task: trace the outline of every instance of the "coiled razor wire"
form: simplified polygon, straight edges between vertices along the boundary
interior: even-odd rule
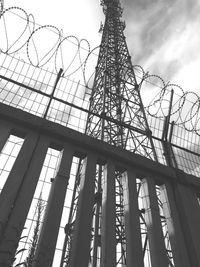
[[[90,54],[90,43],[85,39],[80,40],[75,36],[70,35],[68,36],[63,36],[62,30],[59,30],[56,26],[50,25],[38,26],[35,22],[33,14],[28,15],[22,8],[16,7],[10,7],[2,12],[2,15],[0,21],[0,34],[1,38],[0,51],[6,54],[11,55],[21,52],[25,54],[24,59],[28,61],[28,63],[36,67],[43,67],[49,63],[54,64],[54,70],[58,72],[61,67],[64,71],[64,75],[68,76],[80,69],[84,65],[86,60]],[[17,25],[14,32],[13,30],[13,22]]]
[[[140,78],[140,87],[142,98],[149,92],[150,93],[149,97],[151,97],[149,103],[145,105],[145,109],[148,114],[158,119],[168,116],[170,105],[172,92],[173,92],[173,96],[171,105],[170,116],[171,121],[174,121],[176,125],[182,125],[186,130],[195,132],[200,136],[200,97],[194,92],[188,91],[184,92],[184,91],[180,86],[176,84],[166,83],[160,76],[146,74],[142,69]]]
[[[4,10],[2,0],[0,2],[0,53],[15,56],[19,54],[24,56],[21,58],[26,61],[31,65],[40,68],[51,65],[57,74],[62,67],[63,71],[63,77],[68,77],[81,71],[86,89],[90,95],[95,73],[95,67],[97,60],[99,47],[91,49],[89,42],[85,39],[80,40],[75,36],[71,35],[67,36],[63,36],[63,32],[56,27],[51,25],[41,26],[35,23],[34,15],[27,13],[24,9],[17,7],[11,7]],[[165,82],[162,78],[157,75],[152,75],[144,71],[142,67],[134,64],[133,68],[135,73],[137,85],[139,87],[147,114],[155,118],[160,119],[169,115],[170,108],[170,120],[175,122],[176,125],[182,125],[188,131],[194,132],[200,136],[200,97],[194,92],[184,92],[182,88],[178,85]],[[13,21],[17,26],[13,32]],[[149,102],[145,102],[147,98]],[[171,97],[173,91],[173,98]]]

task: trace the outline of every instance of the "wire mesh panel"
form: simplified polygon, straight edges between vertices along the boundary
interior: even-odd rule
[[[60,227],[57,240],[56,249],[54,257],[53,266],[58,266],[59,263],[61,267],[62,266],[65,266],[68,262],[69,261],[68,254],[71,248],[71,234],[73,230],[75,218],[77,207],[77,199],[79,192],[79,177],[77,177],[77,171],[79,168],[80,163],[80,159],[75,157],[74,157],[72,162],[69,181],[65,198],[64,203],[61,220],[60,223]]]
[[[15,161],[24,141],[23,138],[18,137],[13,135],[10,135],[2,151],[1,150],[0,159],[1,164],[0,167],[0,190],[2,190],[9,174]]]
[[[88,90],[80,81],[78,82],[72,77],[61,77],[55,90],[53,89],[57,78],[57,74],[44,69],[37,68],[14,57],[1,53],[0,56],[3,57],[3,66],[1,69],[2,74],[0,82],[1,83],[0,100],[1,102],[23,110],[38,116],[41,117],[46,116],[47,119],[71,128],[84,133],[87,119],[89,111],[88,112],[89,103]],[[194,175],[199,175],[199,136],[197,132],[191,131],[181,125],[174,125],[173,129],[171,129],[169,144],[172,148],[179,168]],[[150,128],[158,160],[161,164],[166,164],[166,152],[163,148],[164,119],[153,116],[149,113],[147,117]],[[99,120],[99,115],[93,115],[94,119]],[[130,147],[126,148],[132,150],[132,143],[130,143]],[[125,128],[130,126],[124,125]],[[171,123],[169,126],[172,128]]]
[[[40,175],[35,192],[29,211],[20,240],[19,245],[16,251],[22,251],[17,254],[17,259],[16,257],[15,264],[24,262],[28,262],[31,251],[34,256],[36,247],[34,247],[34,242],[37,243],[40,230],[42,225],[45,208],[47,203],[50,190],[51,186],[51,180],[55,177],[59,161],[60,151],[50,148],[49,148],[46,155]]]

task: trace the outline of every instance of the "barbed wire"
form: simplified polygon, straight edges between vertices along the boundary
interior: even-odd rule
[[[0,17],[4,9],[4,0],[0,0]]]
[[[148,95],[149,99],[149,103],[145,105],[145,109],[148,114],[153,117],[160,119],[170,115],[170,119],[175,122],[176,125],[182,125],[186,130],[195,132],[196,134],[200,135],[200,98],[195,92],[189,91],[184,91],[183,88],[176,84],[170,83],[166,83],[161,77],[157,75],[153,75],[146,73],[141,66],[135,65],[137,66],[133,66],[138,81],[141,93],[143,99]],[[170,107],[171,109],[169,114]],[[171,101],[171,108],[170,106]]]
[[[46,25],[42,26],[36,23],[33,15],[27,13],[24,9],[17,7],[11,7],[3,10],[3,1],[0,1],[0,35],[1,39],[0,46],[0,52],[5,54],[12,55],[20,54],[20,57],[31,65],[40,68],[51,65],[57,74],[62,67],[63,71],[63,77],[68,77],[81,71],[86,89],[90,95],[92,87],[99,47],[91,48],[89,42],[85,39],[79,40],[76,36],[72,35],[64,36],[63,31],[52,25]],[[170,108],[170,119],[178,125],[182,125],[186,130],[194,132],[200,136],[200,98],[195,92],[185,91],[179,85],[171,83],[166,83],[160,76],[150,74],[143,69],[140,65],[133,65],[136,78],[144,103],[146,112],[151,116],[160,119],[169,115]],[[15,22],[15,29],[19,29],[13,32],[13,22]]]
[[[17,7],[11,7],[6,9],[1,13],[0,26],[0,37],[1,35],[0,51],[7,54],[12,55],[20,52],[25,55],[23,59],[27,61],[30,64],[36,67],[43,67],[49,63],[53,66],[55,71],[59,71],[61,67],[64,72],[64,76],[68,76],[77,71],[84,65],[86,60],[91,53],[90,43],[85,39],[80,40],[75,36],[71,35],[67,36],[63,36],[63,31],[52,25],[47,25],[41,26],[35,23],[34,15],[27,13],[24,9]],[[15,22],[15,30],[13,30],[13,22]],[[66,50],[68,55],[67,58],[63,58],[66,56]]]

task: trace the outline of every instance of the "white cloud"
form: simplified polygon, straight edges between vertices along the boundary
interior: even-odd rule
[[[200,2],[196,0],[186,1],[188,0],[165,1],[158,0],[146,1],[142,1],[136,0],[131,3],[130,0],[127,4],[128,8],[125,12],[127,23],[127,28],[126,32],[130,50],[133,57],[134,63],[141,65],[152,73],[160,75],[165,79],[179,84],[186,90],[195,90],[200,87],[200,78],[198,82],[197,70],[200,63],[199,47],[200,43],[200,35],[198,34],[200,26],[199,16],[200,6]]]

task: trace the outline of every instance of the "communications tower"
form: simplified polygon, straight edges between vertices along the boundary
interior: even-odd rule
[[[123,10],[119,0],[102,0],[101,3],[105,17],[105,23],[101,26],[102,36],[93,85],[90,100],[89,111],[87,119],[85,134],[105,142],[113,146],[121,148],[146,157],[157,162],[157,157],[156,152],[147,120],[140,93],[140,84],[137,79],[128,49],[124,35],[125,23],[122,19]],[[104,265],[102,258],[110,256],[102,255],[103,251],[100,245],[102,235],[105,235],[107,225],[105,225],[106,213],[102,207],[102,198],[105,194],[106,187],[104,179],[105,166],[99,164],[95,181],[96,190],[94,196],[95,201],[93,215],[93,221],[91,229],[91,251],[90,253],[91,259],[90,263],[92,267],[103,266],[126,266],[127,262],[127,240],[125,230],[125,213],[123,204],[125,196],[124,196],[123,175],[123,170],[115,170],[115,177],[112,201],[116,202],[115,207],[115,211],[116,229],[113,233],[113,237],[116,241],[116,250],[117,256],[114,263],[113,259]],[[63,263],[65,258],[67,263],[66,266],[75,266],[75,257],[70,263],[72,246],[74,224],[77,220],[76,210],[78,205],[76,197],[80,190],[80,181],[81,163],[78,168],[77,181],[74,191],[74,197],[72,201],[71,210],[69,220],[66,226],[66,237],[63,252]],[[140,189],[148,185],[138,179],[137,184],[137,194],[139,195]],[[143,233],[144,245],[144,251],[147,251],[147,233],[145,229]],[[146,223],[141,212],[141,226],[145,228],[142,224]],[[168,254],[166,250],[166,259]]]
[[[137,81],[124,35],[125,23],[121,18],[122,16],[122,9],[119,0],[103,0],[101,3],[105,16],[105,22],[102,30],[103,32],[93,86],[90,101],[89,114],[86,126],[86,134],[102,140],[112,145],[127,149],[133,152],[147,157],[152,159],[156,159],[155,151],[141,98],[140,93],[140,86]]]
[[[164,82],[161,92],[152,105],[159,103],[160,110],[166,95],[170,97],[169,113],[166,117],[147,115],[140,94],[142,85],[148,81],[146,73],[139,80],[136,70],[131,61],[124,34],[125,24],[122,20],[122,8],[119,0],[102,0],[101,4],[105,15],[105,24],[101,27],[102,37],[90,100],[83,97],[83,84],[74,80],[61,68],[57,72],[57,58],[65,41],[70,41],[70,37],[62,38],[62,33],[58,32],[58,43],[40,58],[35,43],[35,34],[45,29],[52,33],[52,27],[48,25],[37,28],[30,16],[25,13],[27,25],[18,39],[9,45],[6,17],[8,13],[22,12],[22,8],[9,8],[0,13],[5,36],[5,49],[0,50],[0,178],[0,266],[55,267],[195,267],[200,266],[200,179],[199,148],[200,138],[198,126],[199,100],[192,104],[190,113],[191,123],[196,132],[183,128],[183,120],[180,124],[170,123],[170,116],[181,112],[186,99],[185,95],[175,103],[178,111],[172,113],[174,90],[169,95]],[[74,72],[84,70],[79,51],[75,51],[70,67],[77,59],[81,64]],[[56,61],[56,67],[53,71],[39,66],[46,62]],[[34,49],[33,57],[37,57],[36,65],[31,61],[29,50],[32,44]],[[28,62],[18,57],[19,51],[28,57]],[[188,112],[184,120],[188,121]],[[79,41],[78,50],[82,48]]]

